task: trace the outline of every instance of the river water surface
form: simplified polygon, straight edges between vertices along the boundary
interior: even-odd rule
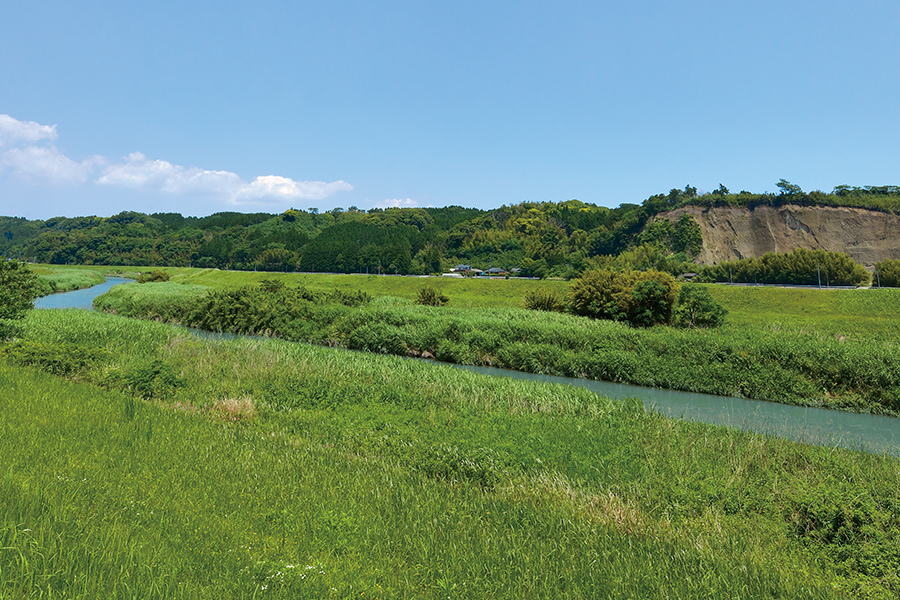
[[[684,392],[591,380],[540,375],[495,368],[459,365],[451,366],[477,372],[488,376],[507,377],[583,387],[613,399],[640,398],[645,406],[673,418],[680,418],[733,427],[809,443],[863,450],[879,454],[885,453],[900,457],[900,419],[888,417],[852,413],[739,398]],[[119,284],[133,280],[109,277],[106,282],[88,289],[51,295],[38,299],[35,303],[35,308],[76,308],[91,309],[93,299]],[[207,337],[220,337],[220,335],[198,332]],[[231,334],[225,334],[221,337],[238,337]]]

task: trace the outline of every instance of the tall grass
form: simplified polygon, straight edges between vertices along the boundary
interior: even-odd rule
[[[403,300],[384,297],[360,307],[305,305],[292,309],[286,301],[270,306],[248,293],[242,302],[220,296],[230,306],[220,307],[216,296],[204,300],[204,288],[170,284],[149,284],[145,286],[120,286],[96,300],[96,307],[127,316],[148,317],[200,327],[210,327],[209,315],[230,314],[232,318],[216,319],[212,328],[237,333],[259,333],[386,354],[434,357],[445,362],[506,367],[526,372],[587,378],[679,390],[895,415],[900,414],[900,351],[894,338],[874,333],[872,328],[855,328],[849,317],[863,314],[879,302],[890,308],[900,295],[891,295],[895,290],[856,291],[835,307],[833,298],[827,300],[831,324],[840,324],[846,335],[829,332],[827,323],[812,331],[786,325],[743,322],[713,329],[689,330],[666,327],[635,329],[622,324],[562,314],[514,309],[469,309],[417,306]],[[775,297],[767,290],[742,289],[743,296],[730,292],[733,297],[758,307]],[[895,326],[885,316],[876,322],[884,332]]]
[[[42,266],[32,267],[33,272],[37,273],[42,295],[70,291],[90,287],[105,282],[104,272],[100,270],[60,266]]]
[[[431,286],[438,292],[449,297],[451,306],[466,308],[488,307],[492,308],[511,307],[522,307],[526,293],[535,289],[546,289],[564,295],[569,285],[567,281],[491,278],[409,277],[365,275],[346,275],[229,271],[214,269],[179,269],[166,269],[173,273],[172,281],[207,286],[217,289],[231,289],[247,285],[257,284],[264,279],[280,281],[291,287],[305,287],[310,290],[328,292],[335,290],[346,291],[363,291],[374,296],[392,296],[414,301],[423,287]]]
[[[0,372],[3,390],[0,470],[24,508],[3,518],[7,539],[0,580],[9,590],[44,589],[55,573],[73,573],[88,561],[101,565],[81,595],[107,595],[156,580],[163,595],[241,597],[256,591],[287,596],[478,597],[833,597],[896,597],[900,587],[900,468],[896,459],[800,444],[645,413],[638,403],[613,403],[583,390],[530,382],[502,380],[390,356],[342,352],[270,339],[204,340],[160,324],[80,311],[36,311],[25,319],[28,340],[52,350],[61,343],[100,347],[97,361],[71,376],[112,390],[102,393],[6,366]],[[133,375],[167,371],[180,383],[156,388],[147,404],[134,400]],[[41,532],[33,553],[15,539],[24,529]],[[52,546],[52,540],[76,538],[89,541]],[[11,350],[7,361],[23,359]]]
[[[5,429],[20,435],[2,438],[0,485],[6,501],[0,507],[0,593],[7,597],[128,598],[301,598],[416,597],[505,598],[668,597],[672,598],[757,597],[831,598],[828,576],[797,551],[778,550],[774,530],[729,529],[728,520],[711,515],[688,536],[659,527],[638,532],[589,516],[617,503],[605,501],[579,509],[566,485],[522,483],[529,491],[498,493],[436,481],[380,461],[362,460],[311,441],[221,425],[192,416],[141,404],[129,417],[126,398],[0,366],[6,393],[2,400]],[[773,565],[768,550],[777,552],[784,564]]]

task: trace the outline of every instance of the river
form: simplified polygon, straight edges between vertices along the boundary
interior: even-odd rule
[[[591,380],[538,375],[504,369],[459,365],[453,367],[477,372],[488,376],[507,377],[583,387],[609,398],[640,398],[645,406],[673,418],[681,418],[737,428],[786,438],[801,442],[863,450],[879,454],[884,453],[900,457],[900,419],[873,415],[852,413],[739,398],[684,392]],[[104,283],[87,289],[51,295],[38,299],[35,303],[36,308],[74,308],[91,309],[93,299],[109,290],[113,286],[133,280],[111,277]],[[236,337],[231,334],[213,334],[198,332],[206,337]]]

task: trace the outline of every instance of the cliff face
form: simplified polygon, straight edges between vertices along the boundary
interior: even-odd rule
[[[900,216],[862,209],[787,205],[778,207],[760,206],[753,208],[722,207],[708,208],[692,206],[681,208],[659,216],[675,223],[683,212],[690,214],[700,226],[703,236],[703,249],[697,259],[705,265],[735,259],[759,256],[766,252],[789,252],[796,248],[819,249],[845,253],[871,270],[879,260],[900,258]]]

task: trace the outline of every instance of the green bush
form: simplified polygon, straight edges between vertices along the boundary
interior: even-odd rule
[[[875,264],[876,274],[872,276],[872,280],[873,286],[888,287],[900,287],[900,260],[890,259],[886,259]]]
[[[444,306],[449,303],[449,298],[439,292],[431,286],[427,286],[419,291],[418,297],[415,303],[420,305],[433,306]]]
[[[706,288],[696,284],[688,284],[682,286],[679,292],[677,306],[674,312],[674,325],[681,327],[717,327],[724,322],[727,311],[723,306],[714,300]]]
[[[562,297],[554,291],[543,288],[537,288],[526,292],[523,305],[525,309],[556,312],[562,312],[565,307]]]
[[[108,354],[104,349],[67,342],[45,343],[26,339],[16,341],[0,348],[0,356],[5,356],[13,363],[24,366],[34,366],[56,375],[69,376],[80,373],[96,363],[106,358]]]
[[[588,271],[573,284],[570,293],[569,310],[575,314],[595,318],[621,321],[625,321],[637,326],[647,326],[669,322],[676,297],[677,285],[672,276],[667,273],[652,270],[643,272],[630,271],[620,272],[598,269]]]
[[[145,366],[132,368],[121,374],[111,376],[106,381],[107,386],[113,387],[109,384],[118,384],[117,386],[138,396],[145,399],[166,399],[172,396],[177,389],[186,385],[186,381],[178,377],[172,367],[159,360],[154,360]]]
[[[6,260],[0,257],[0,340],[7,339],[16,335],[18,330],[16,326],[8,321],[22,318],[27,310],[32,309],[33,301],[41,294],[41,287],[36,275],[29,269],[26,263],[12,260]]]
[[[140,283],[161,282],[165,282],[169,281],[170,277],[169,273],[165,271],[157,269],[149,273],[141,273],[138,277],[136,282]]]
[[[833,285],[848,286],[863,285],[869,281],[869,272],[846,254],[821,250],[810,250],[799,248],[789,253],[768,252],[761,256],[720,263],[716,265],[702,268],[701,277],[706,282],[760,283],[769,284],[808,285]]]

